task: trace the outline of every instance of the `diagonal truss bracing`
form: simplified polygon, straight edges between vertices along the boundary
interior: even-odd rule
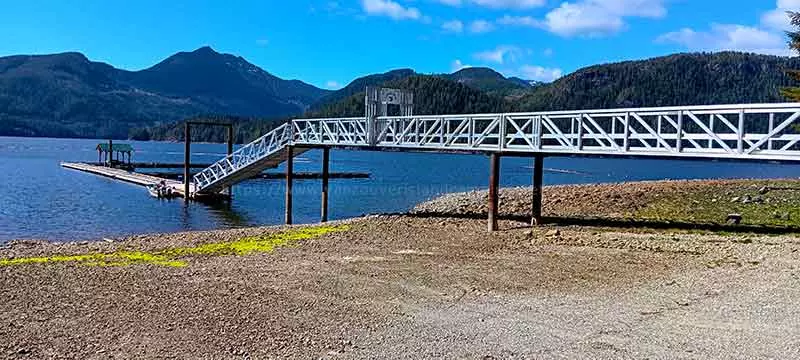
[[[197,174],[193,179],[197,190],[212,189],[241,172],[258,170],[260,162],[277,154],[287,145],[328,146],[411,149],[430,151],[471,151],[537,153],[573,155],[648,156],[686,158],[690,157],[773,161],[800,161],[800,103],[667,107],[495,114],[394,116],[364,118],[295,119],[275,129]]]

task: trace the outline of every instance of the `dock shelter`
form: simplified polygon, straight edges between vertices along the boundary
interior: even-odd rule
[[[98,162],[112,165],[116,162],[117,163],[125,164],[126,163],[125,159],[127,155],[127,164],[131,164],[132,153],[135,151],[130,144],[115,144],[110,141],[107,143],[99,143],[96,148],[98,152]]]

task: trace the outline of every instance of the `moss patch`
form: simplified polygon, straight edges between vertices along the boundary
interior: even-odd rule
[[[678,221],[692,223],[724,224],[729,214],[740,214],[742,218],[742,225],[792,227],[800,227],[800,181],[752,180],[692,187],[672,193],[662,193],[646,206],[635,213],[633,217],[663,221]]]
[[[136,264],[147,264],[172,267],[184,267],[188,265],[184,258],[195,256],[249,255],[256,253],[270,253],[279,247],[288,245],[294,242],[318,237],[329,233],[348,230],[349,226],[345,225],[338,226],[324,226],[310,227],[261,236],[246,237],[234,241],[210,243],[189,247],[182,247],[170,248],[153,252],[129,251],[118,251],[111,253],[92,253],[72,255],[58,255],[42,257],[25,257],[0,259],[0,266],[8,266],[29,264],[72,263],[88,266],[126,266]]]

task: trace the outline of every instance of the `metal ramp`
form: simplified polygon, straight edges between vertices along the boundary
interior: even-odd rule
[[[314,147],[339,147],[399,151],[510,153],[553,156],[631,156],[635,157],[724,159],[735,160],[800,162],[800,103],[710,105],[649,108],[609,109],[492,114],[379,116],[374,109],[381,101],[371,104],[364,118],[294,119],[245,146],[194,176],[195,193],[213,193],[244,180],[266,169],[274,167],[287,159],[286,146],[297,145],[295,155]]]
[[[284,124],[248,144],[196,174],[192,179],[195,186],[195,193],[209,193],[218,192],[227,187],[247,179],[267,169],[275,168],[287,159],[287,153],[286,146],[292,144],[292,130],[289,124]],[[292,154],[296,156],[306,151],[306,149],[296,149]]]

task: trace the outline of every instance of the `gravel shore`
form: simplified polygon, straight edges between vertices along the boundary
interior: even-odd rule
[[[601,358],[800,358],[800,240],[792,234],[766,235],[749,232],[714,232],[680,229],[631,228],[600,225],[548,225],[533,229],[514,217],[528,217],[530,190],[511,189],[501,192],[502,231],[487,234],[481,193],[449,195],[418,206],[411,214],[370,216],[330,224],[330,229],[307,236],[292,235],[318,226],[271,227],[138,236],[106,242],[61,244],[18,241],[0,249],[0,259],[52,259],[83,254],[148,254],[183,261],[181,267],[135,262],[93,266],[74,261],[30,263],[0,266],[0,356],[7,358],[79,358],[84,359],[139,358]],[[712,193],[719,187],[753,190],[753,182],[651,182],[634,184],[556,187],[545,190],[545,213],[555,217],[629,217],[646,210],[660,198],[689,187]],[[258,244],[253,252],[241,244]],[[725,198],[726,206],[740,206]]]

